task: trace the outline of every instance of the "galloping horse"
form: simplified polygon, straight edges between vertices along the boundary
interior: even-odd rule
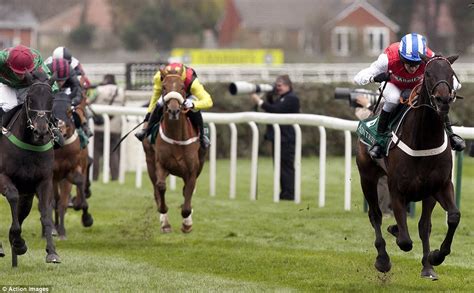
[[[30,212],[35,193],[38,197],[41,220],[47,242],[46,249],[46,263],[59,263],[60,259],[56,252],[52,237],[52,197],[53,191],[52,187],[53,165],[54,161],[52,137],[50,128],[51,122],[51,112],[53,104],[52,85],[54,78],[47,82],[47,76],[43,73],[34,73],[38,76],[33,79],[31,75],[27,73],[27,78],[29,86],[25,101],[18,111],[12,110],[8,113],[11,118],[0,139],[0,191],[7,199],[11,207],[12,223],[9,233],[9,238],[12,250],[12,266],[17,266],[17,256],[26,253],[27,247],[21,235],[21,225]]]
[[[54,163],[54,169],[53,184],[55,199],[55,224],[59,239],[66,240],[66,231],[64,225],[64,219],[66,211],[68,207],[70,193],[72,188],[72,184],[76,185],[77,196],[73,199],[73,206],[75,210],[83,209],[82,221],[83,227],[90,227],[93,223],[93,218],[88,212],[88,205],[85,194],[85,188],[88,172],[88,155],[87,148],[81,148],[80,139],[76,131],[72,116],[70,99],[65,93],[60,93],[55,95],[53,108],[55,117],[60,119],[60,128],[65,140],[64,146],[54,151],[55,158]]]
[[[184,108],[184,97],[186,96],[184,84],[180,77],[182,73],[182,69],[178,72],[161,73],[163,77],[162,88],[162,93],[164,101],[163,116],[159,126],[159,133],[154,144],[152,144],[146,138],[143,144],[146,155],[147,168],[149,176],[154,188],[154,193],[155,199],[160,215],[161,231],[165,233],[171,232],[171,226],[169,222],[167,213],[168,209],[165,201],[166,179],[170,173],[182,178],[184,182],[183,193],[184,199],[184,203],[181,208],[181,213],[183,220],[181,229],[183,233],[188,233],[192,231],[192,213],[191,200],[197,179],[203,167],[206,150],[200,147],[199,138],[199,133],[192,125],[185,113],[189,110]]]
[[[375,263],[376,269],[381,272],[388,272],[391,268],[390,259],[386,250],[386,244],[381,231],[382,215],[378,205],[377,182],[379,177],[386,173],[388,177],[388,182],[395,219],[397,224],[389,227],[388,231],[395,236],[397,245],[404,251],[410,251],[412,247],[412,241],[409,235],[406,220],[406,205],[411,201],[422,201],[422,213],[418,224],[419,236],[422,240],[423,252],[421,277],[433,279],[438,278],[433,268],[443,262],[446,256],[450,254],[451,245],[455,231],[460,220],[460,213],[455,204],[454,198],[453,185],[451,181],[452,171],[452,157],[450,145],[445,132],[444,124],[445,118],[449,111],[450,105],[456,97],[453,87],[453,80],[454,72],[451,66],[458,56],[446,57],[436,56],[430,59],[425,56],[421,56],[426,65],[422,84],[415,88],[412,93],[411,99],[418,93],[417,101],[406,114],[397,132],[392,137],[393,145],[386,159],[378,164],[370,158],[365,145],[359,142],[359,151],[357,155],[357,163],[361,179],[361,183],[364,195],[369,205],[369,219],[375,231],[375,246],[378,253]],[[430,251],[431,215],[437,201],[448,214],[447,218],[448,230],[439,250]]]

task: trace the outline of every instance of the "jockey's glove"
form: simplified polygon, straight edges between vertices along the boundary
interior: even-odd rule
[[[145,122],[149,121],[151,114],[149,111],[148,114],[147,112],[144,119],[144,123]]]
[[[390,72],[383,72],[375,76],[371,77],[371,82],[376,82],[380,83],[385,81],[389,81],[390,79]]]
[[[190,99],[186,99],[184,102],[184,104],[185,108],[192,109],[194,108],[194,104]]]

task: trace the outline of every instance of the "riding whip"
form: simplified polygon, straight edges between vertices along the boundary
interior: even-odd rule
[[[385,88],[388,82],[389,81],[386,81],[383,87],[382,88],[382,89],[376,103],[372,112],[374,113],[372,114],[375,114],[379,105]],[[389,73],[389,77],[392,73],[392,72],[390,69]]]

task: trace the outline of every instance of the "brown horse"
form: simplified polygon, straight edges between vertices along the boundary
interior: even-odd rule
[[[27,247],[22,235],[21,224],[30,213],[35,193],[39,200],[38,204],[43,228],[47,243],[46,248],[46,263],[59,263],[60,259],[56,252],[52,236],[52,183],[54,157],[51,130],[51,115],[53,103],[52,86],[54,78],[48,82],[45,73],[38,72],[34,79],[27,73],[29,87],[24,105],[18,106],[18,111],[13,110],[9,111],[10,121],[0,137],[0,191],[7,199],[11,207],[12,222],[9,233],[9,238],[12,250],[12,266],[17,266],[17,255],[22,255],[26,253]]]
[[[438,279],[433,267],[442,263],[449,253],[454,234],[460,219],[460,213],[455,204],[452,180],[452,158],[450,144],[446,136],[444,125],[445,118],[448,114],[450,105],[456,97],[453,87],[453,80],[454,72],[450,65],[458,58],[455,56],[446,58],[439,56],[429,59],[423,56],[426,67],[422,84],[415,89],[412,95],[419,89],[416,103],[406,114],[401,126],[392,138],[394,145],[389,152],[388,157],[378,164],[370,158],[365,145],[359,142],[359,151],[357,155],[357,163],[361,179],[362,190],[369,205],[369,219],[375,231],[375,246],[378,253],[375,263],[375,268],[381,272],[388,272],[391,268],[390,259],[386,250],[386,244],[381,231],[382,215],[378,205],[377,181],[383,174],[387,174],[392,206],[397,225],[388,227],[389,232],[395,236],[397,245],[404,251],[409,251],[413,248],[406,222],[406,205],[412,201],[422,201],[422,213],[418,224],[419,236],[422,240],[423,252],[421,277],[433,279]],[[431,215],[437,201],[448,214],[447,218],[448,230],[444,240],[439,250],[430,251]]]
[[[165,201],[166,183],[166,179],[170,173],[182,178],[184,182],[183,193],[184,199],[184,203],[181,207],[181,213],[183,220],[181,230],[185,233],[191,232],[192,228],[192,213],[191,200],[197,179],[203,167],[206,150],[200,147],[198,131],[194,128],[186,115],[187,109],[185,109],[183,104],[185,95],[184,84],[180,77],[183,72],[171,72],[165,75],[162,71],[163,80],[162,87],[162,93],[164,101],[164,114],[159,126],[159,133],[153,146],[146,138],[143,144],[146,155],[146,159],[149,176],[154,188],[154,194],[160,215],[161,231],[166,233],[171,231],[171,226],[169,222],[167,213],[168,208]]]
[[[80,139],[76,131],[72,116],[70,98],[64,93],[55,94],[54,107],[54,116],[60,119],[60,128],[65,140],[64,146],[55,150],[54,155],[55,153],[53,184],[55,199],[55,224],[59,239],[66,240],[66,231],[64,225],[64,218],[67,210],[72,184],[76,185],[77,196],[73,200],[73,206],[75,210],[83,209],[82,221],[83,227],[90,227],[93,223],[93,218],[88,212],[88,205],[85,193],[85,189],[88,175],[88,155],[87,148],[81,148],[80,143]]]

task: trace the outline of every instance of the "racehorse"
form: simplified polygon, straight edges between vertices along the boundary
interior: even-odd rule
[[[55,205],[55,226],[60,240],[66,240],[66,231],[64,225],[64,219],[66,211],[68,207],[70,193],[72,188],[72,184],[76,185],[77,196],[73,198],[73,206],[75,210],[83,209],[82,221],[83,227],[90,227],[93,223],[93,219],[90,213],[88,213],[88,204],[86,199],[85,190],[88,173],[88,155],[87,148],[81,148],[81,143],[74,124],[71,109],[71,104],[70,97],[64,93],[55,94],[53,110],[55,117],[59,119],[59,125],[65,140],[64,146],[54,151],[55,156],[53,182]]]
[[[379,177],[386,173],[388,177],[388,183],[393,210],[397,225],[389,226],[388,231],[395,236],[397,245],[404,251],[409,251],[413,248],[406,222],[406,205],[412,201],[422,201],[422,211],[418,226],[419,236],[422,242],[423,252],[421,276],[435,280],[438,276],[432,267],[441,264],[449,253],[455,231],[460,220],[460,213],[454,201],[453,185],[451,180],[452,172],[452,157],[450,145],[445,132],[444,124],[445,118],[449,111],[450,105],[456,98],[456,94],[453,88],[453,80],[454,72],[451,65],[459,56],[446,57],[436,56],[430,59],[423,55],[426,67],[422,83],[413,90],[410,101],[418,94],[415,104],[411,103],[411,109],[406,113],[401,125],[392,137],[393,144],[388,156],[379,164],[371,159],[367,151],[367,147],[359,141],[359,151],[356,158],[361,180],[362,189],[369,206],[368,216],[375,231],[375,246],[378,253],[375,263],[376,269],[381,272],[388,272],[391,268],[390,259],[386,250],[386,244],[381,231],[382,215],[378,205],[377,182]],[[447,213],[448,230],[439,250],[430,251],[431,215],[437,201]]]
[[[2,130],[3,134],[0,138],[0,191],[7,199],[11,208],[12,222],[9,232],[9,238],[12,250],[12,266],[17,266],[17,256],[26,253],[27,247],[25,242],[21,235],[22,231],[21,225],[30,212],[35,193],[39,200],[38,205],[47,243],[46,248],[46,263],[59,263],[60,259],[56,252],[52,236],[52,183],[54,156],[51,129],[51,115],[53,103],[52,87],[54,77],[48,81],[45,73],[37,72],[34,77],[28,73],[26,79],[29,86],[24,103],[8,112],[8,118],[4,116],[5,121],[11,121]]]
[[[166,179],[170,173],[182,178],[184,182],[183,193],[184,199],[184,203],[181,207],[181,213],[183,220],[181,229],[183,233],[188,233],[192,231],[192,213],[191,200],[197,179],[203,167],[206,150],[200,147],[199,138],[199,133],[192,125],[185,113],[189,110],[184,107],[184,98],[186,95],[184,83],[181,79],[182,69],[177,72],[161,73],[163,77],[162,88],[162,94],[164,101],[163,114],[162,119],[159,125],[159,135],[157,135],[155,143],[151,144],[148,139],[145,139],[143,144],[146,155],[147,168],[149,176],[154,188],[154,192],[155,200],[160,214],[161,232],[166,233],[171,232],[171,226],[168,219],[168,208],[165,201],[166,183]]]

